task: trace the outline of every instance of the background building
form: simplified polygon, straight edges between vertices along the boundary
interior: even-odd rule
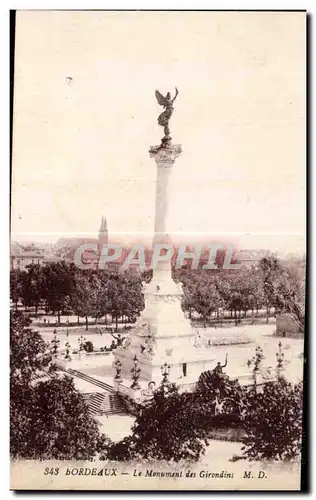
[[[10,262],[10,267],[12,271],[14,269],[25,270],[29,264],[42,265],[44,260],[44,254],[39,250],[30,250],[16,249],[11,251]]]

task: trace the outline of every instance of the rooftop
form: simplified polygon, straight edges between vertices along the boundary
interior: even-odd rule
[[[11,251],[11,257],[14,258],[44,258],[44,256],[41,252],[35,251],[29,251],[17,250],[13,250],[15,251]]]

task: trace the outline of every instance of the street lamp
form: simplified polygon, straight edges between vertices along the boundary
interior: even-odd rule
[[[141,387],[139,383],[139,381],[141,370],[138,366],[138,362],[137,357],[135,354],[134,361],[134,365],[132,369],[131,368],[131,372],[133,383],[131,384],[131,388],[134,389],[140,389]]]
[[[86,340],[84,336],[83,338],[82,334],[78,339],[79,347],[79,351],[82,351],[84,347],[84,344]]]
[[[257,346],[255,350],[255,355],[252,359],[247,361],[247,364],[249,368],[253,363],[253,371],[254,389],[255,394],[257,391],[257,373],[259,370],[261,362],[263,359],[263,352],[260,346]]]
[[[119,383],[122,382],[121,369],[122,371],[122,362],[121,364],[120,360],[117,360],[114,365],[116,370],[115,381]]]
[[[284,365],[284,354],[282,349],[282,345],[281,340],[278,345],[278,352],[276,353],[277,363],[277,374],[278,378],[279,378]]]
[[[168,365],[165,361],[164,365],[161,366],[161,371],[163,376],[162,383],[163,386],[169,385],[169,382],[168,377],[170,373],[170,365]]]
[[[69,352],[70,354],[70,347],[71,347],[68,341],[67,342],[66,340],[65,345],[66,350],[65,359],[69,359],[70,357]]]
[[[57,339],[56,331],[54,331],[54,337],[52,341],[51,342],[52,346],[52,350],[53,356],[57,357],[58,351],[58,347],[60,342],[61,341]]]

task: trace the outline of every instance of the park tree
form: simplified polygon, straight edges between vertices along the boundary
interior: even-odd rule
[[[279,281],[282,274],[282,267],[279,261],[275,255],[269,255],[269,256],[262,258],[259,263],[259,270],[261,275],[263,286],[264,296],[264,300],[266,308],[267,316],[267,323],[269,322],[270,312],[271,307],[275,307],[275,296],[273,290],[275,284]]]
[[[149,270],[145,270],[140,273],[140,278],[142,282],[149,283],[151,280],[153,276],[153,270],[151,269],[147,269]]]
[[[99,312],[99,317],[104,317],[104,322],[106,325],[107,319],[107,315],[110,314],[110,310],[111,302],[110,297],[106,294],[108,280],[112,273],[111,271],[105,268],[97,271],[98,281],[99,279],[99,285],[97,289],[97,300]]]
[[[27,270],[22,271],[20,275],[21,285],[21,294],[23,303],[25,307],[35,307],[35,315],[37,318],[38,309],[44,294],[44,278],[41,265],[35,264],[37,265],[32,264],[27,267]]]
[[[294,385],[288,382],[281,376],[276,382],[269,382],[264,385],[262,392],[258,393],[252,392],[248,394],[247,401],[247,410],[246,417],[243,424],[247,434],[243,451],[246,458],[253,460],[271,459],[272,460],[289,460],[294,459],[299,455],[301,447],[302,420],[303,398],[303,390],[302,383]]]
[[[129,319],[130,321],[134,322],[144,308],[145,305],[141,279],[139,275],[132,270],[128,270],[125,272],[125,276],[123,276],[123,285],[125,294],[126,306],[124,313]]]
[[[190,320],[194,311],[195,297],[195,292],[193,284],[194,282],[192,270],[185,264],[182,268],[178,269],[174,267],[172,269],[172,276],[173,280],[177,283],[182,283],[183,296],[181,306],[183,311],[187,311],[189,315]]]
[[[281,265],[279,260],[276,256],[272,254],[262,258],[259,263],[259,270],[261,271],[263,278],[264,281],[268,280],[272,280],[279,275],[279,274],[281,270]]]
[[[144,306],[144,301],[142,291],[142,284],[139,276],[131,271],[120,272],[112,271],[107,277],[102,286],[103,304],[104,313],[110,313],[115,322],[115,331],[118,331],[118,319],[124,315],[128,316],[131,320],[135,319],[140,313]]]
[[[304,307],[305,309],[305,268],[300,263],[292,264],[286,264],[282,266],[282,271],[275,282],[267,281],[266,286],[270,293],[275,306],[278,310],[290,313],[291,317],[299,326],[302,331],[304,330],[305,316]]]
[[[10,297],[15,307],[15,310],[17,310],[19,301],[22,297],[22,290],[21,271],[18,269],[12,269],[10,272]]]
[[[226,374],[222,372],[222,368],[219,363],[214,370],[209,370],[201,373],[197,383],[195,408],[200,417],[200,425],[206,426],[207,429],[220,426],[233,426],[238,425],[242,422],[245,409],[245,401],[246,393],[244,388],[239,384],[238,380],[230,379]]]
[[[226,292],[226,300],[227,308],[234,313],[236,326],[241,320],[241,312],[244,311],[244,316],[246,316],[246,313],[249,308],[248,298],[250,291],[248,280],[248,275],[249,271],[241,267],[240,269],[229,271],[224,272],[224,280],[228,283],[229,287],[228,286],[229,293]]]
[[[10,442],[11,454],[14,456],[27,456],[29,446],[30,434],[32,427],[32,405],[34,398],[34,389],[32,385],[42,373],[49,366],[50,360],[48,348],[40,335],[29,328],[31,323],[30,319],[26,317],[20,312],[10,312]]]
[[[81,394],[75,389],[73,381],[69,376],[60,377],[54,376],[38,382],[35,387],[31,413],[32,428],[29,439],[31,441],[29,450],[33,452],[33,458],[59,459],[78,460],[86,460],[91,458],[95,455],[99,448],[101,436],[99,435],[98,424],[88,413],[88,408]]]
[[[219,270],[216,274],[216,287],[220,296],[222,301],[222,305],[223,309],[227,311],[231,311],[231,315],[232,317],[231,300],[232,288],[232,284],[231,273],[236,271]]]
[[[259,271],[255,268],[247,270],[247,275],[244,277],[247,281],[247,294],[245,299],[246,301],[246,307],[252,311],[252,322],[254,322],[254,310],[258,314],[259,309],[261,309],[264,303],[264,289],[262,281],[260,275]]]
[[[277,310],[282,311],[289,312],[295,322],[297,322],[301,329],[304,329],[305,316],[304,312],[305,300],[305,268],[299,263],[281,264],[274,256],[261,260],[259,266],[262,278],[267,307],[274,306]]]
[[[62,261],[55,263],[50,263],[42,267],[43,279],[43,298],[45,301],[47,309],[57,315],[58,323],[60,323],[60,317],[62,313],[69,305],[71,295],[75,289],[76,286],[77,270],[74,264],[69,264],[64,261]]]
[[[123,314],[126,307],[126,299],[124,293],[125,290],[123,286],[121,277],[118,272],[112,272],[108,277],[108,278],[104,284],[103,291],[102,289],[103,299],[102,303],[103,305],[104,313],[109,313],[115,321],[115,331],[118,331],[118,323],[119,317]]]
[[[70,306],[73,312],[79,317],[85,317],[86,329],[88,331],[88,317],[92,316],[96,318],[101,315],[100,308],[100,289],[101,287],[99,279],[97,275],[88,273],[82,271],[77,273],[76,280],[76,284],[70,296]]]
[[[211,279],[211,275],[207,273],[207,274],[201,276],[201,278],[195,283],[194,288],[195,301],[194,302],[194,310],[202,317],[204,326],[205,328],[207,324],[207,320],[211,317],[212,313],[216,312],[223,304],[222,300],[217,287],[215,283]]]
[[[196,300],[195,291],[194,287],[192,286],[185,285],[184,287],[183,285],[183,291],[184,293],[181,306],[184,311],[188,311],[189,317],[189,319],[192,319],[192,314],[195,309]]]
[[[19,312],[11,312],[10,345],[10,453],[13,458],[42,459],[85,459],[92,458],[98,451],[104,439],[99,433],[97,424],[89,414],[83,398],[75,388],[72,379],[67,376],[59,377],[55,371],[51,371],[51,357],[48,346],[37,332],[33,331],[30,327],[30,320]]]
[[[231,312],[231,317],[234,312],[236,325],[241,319],[241,314],[243,310],[245,317],[248,310],[252,310],[253,322],[254,320],[254,311],[259,309],[262,305],[263,301],[263,285],[258,271],[254,269],[248,269],[244,268],[233,270],[219,269],[210,271],[185,269],[183,268],[175,273],[177,280],[183,282],[184,295],[182,306],[191,315],[193,311],[197,311],[203,318],[203,308],[206,315],[216,313],[219,320],[219,311],[223,309]],[[209,300],[206,293],[211,294],[213,293],[213,302],[214,308],[211,307],[209,314],[207,311]]]
[[[167,387],[160,386],[155,392],[152,399],[142,406],[132,428],[132,435],[116,443],[109,449],[107,459],[112,460],[140,460],[144,459],[165,460],[178,462],[182,460],[197,462],[205,452],[205,448],[208,443],[206,430],[197,424],[196,410],[193,401],[194,395],[189,393],[180,394],[176,384],[171,384]]]
[[[254,267],[250,268],[242,267],[231,275],[234,279],[231,287],[234,292],[237,293],[240,299],[238,307],[239,315],[239,320],[241,311],[242,309],[244,312],[244,318],[248,311],[252,310],[252,321],[254,321],[254,310],[258,311],[262,306],[264,302],[264,293],[263,286],[259,272]]]
[[[234,312],[235,318],[235,322],[236,326],[239,320],[240,323],[241,317],[241,310],[243,309],[244,303],[244,297],[241,291],[240,290],[236,290],[231,293],[230,304],[230,309]],[[239,317],[237,319],[237,312],[239,313]]]
[[[19,311],[11,311],[10,316],[10,365],[11,387],[29,385],[34,379],[38,378],[39,373],[49,367],[51,358],[48,347],[39,333],[35,332],[30,328],[31,320]]]

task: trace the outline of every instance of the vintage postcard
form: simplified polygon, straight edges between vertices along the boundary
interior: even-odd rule
[[[304,364],[306,244],[306,13],[298,12],[84,11],[17,11],[15,29],[10,282],[10,427],[11,489],[22,490],[300,490],[302,469]]]

